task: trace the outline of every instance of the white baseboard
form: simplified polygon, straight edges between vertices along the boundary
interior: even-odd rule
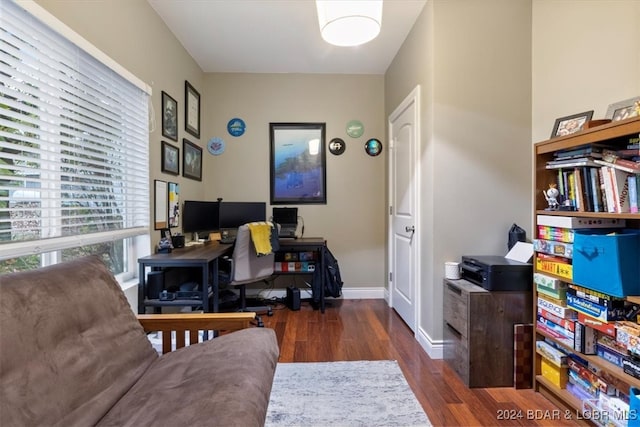
[[[424,329],[418,327],[418,331],[416,334],[416,339],[421,346],[429,356],[432,359],[443,359],[444,345],[444,340],[432,340],[428,335]]]
[[[383,299],[386,291],[385,287],[342,287],[342,299]],[[284,298],[286,295],[286,288],[277,288],[268,290],[248,289],[247,290],[247,296],[252,297],[259,295],[263,298],[269,299],[274,298]],[[308,298],[312,297],[310,289],[300,288],[301,298]]]
[[[416,339],[425,352],[433,359],[443,359],[444,341],[442,340],[437,341],[431,339],[425,330],[419,327],[415,337]],[[388,289],[384,287],[384,299],[388,304],[390,300],[390,295]]]

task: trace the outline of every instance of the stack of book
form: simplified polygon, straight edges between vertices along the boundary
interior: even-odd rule
[[[554,160],[547,162],[546,169],[558,169],[557,186],[565,206],[571,206],[579,211],[618,213],[638,213],[640,196],[640,145],[636,143],[627,144],[627,149],[616,151],[607,146],[593,145],[554,153]]]

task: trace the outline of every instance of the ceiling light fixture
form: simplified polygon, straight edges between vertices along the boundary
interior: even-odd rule
[[[325,41],[336,46],[357,46],[373,40],[380,32],[382,17],[382,0],[316,0],[319,24],[322,36]]]

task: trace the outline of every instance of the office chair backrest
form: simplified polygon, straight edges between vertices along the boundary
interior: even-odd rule
[[[251,283],[255,281],[259,281],[272,275],[274,271],[274,263],[275,257],[274,253],[258,257],[253,243],[248,225],[244,224],[238,228],[233,255],[232,254],[233,264],[233,272],[232,283]]]

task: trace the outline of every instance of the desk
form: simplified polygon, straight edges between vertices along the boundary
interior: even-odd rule
[[[201,245],[175,249],[170,253],[159,253],[139,258],[138,314],[146,313],[146,307],[152,307],[157,308],[165,306],[202,306],[204,312],[217,312],[219,300],[218,283],[218,258],[231,253],[233,244],[222,244],[217,241],[212,241]],[[200,267],[202,271],[201,281],[202,299],[186,300],[161,301],[157,299],[146,299],[146,271],[147,267],[151,268],[182,267]],[[326,246],[326,242],[321,236],[295,239],[280,239],[280,249],[276,252],[298,252],[311,251],[317,254],[315,268],[323,271],[325,266],[321,250]],[[319,299],[321,312],[325,313],[325,289],[324,274],[321,274],[320,294]],[[281,275],[302,274],[310,275],[314,272],[293,271],[289,272],[274,271],[274,275]],[[211,295],[213,300],[211,306],[208,301]],[[209,284],[211,282],[211,289],[209,292]]]
[[[301,252],[308,251],[316,253],[316,260],[315,269],[319,269],[322,273],[324,270],[324,258],[322,255],[323,248],[326,247],[326,241],[321,237],[308,237],[295,239],[283,238],[279,240],[280,246],[279,250],[277,252],[283,253],[290,252]],[[324,299],[325,289],[324,274],[321,274],[320,296],[319,297],[321,313],[325,313],[325,297]],[[314,274],[311,272],[307,272],[297,271],[293,272],[289,271],[274,271],[274,275],[307,274]]]
[[[230,252],[234,245],[228,244],[222,244],[216,241],[212,241],[201,245],[197,245],[174,250],[170,253],[158,253],[143,257],[138,259],[139,266],[138,309],[138,314],[144,314],[147,306],[155,307],[170,306],[202,306],[204,312],[218,312],[218,258]],[[146,299],[146,267],[154,268],[169,267],[200,267],[202,271],[201,281],[202,291],[202,298],[197,300],[184,300],[162,301],[155,299]],[[209,301],[209,296],[213,296],[213,303],[211,308]],[[209,282],[211,282],[211,291],[209,291]]]

